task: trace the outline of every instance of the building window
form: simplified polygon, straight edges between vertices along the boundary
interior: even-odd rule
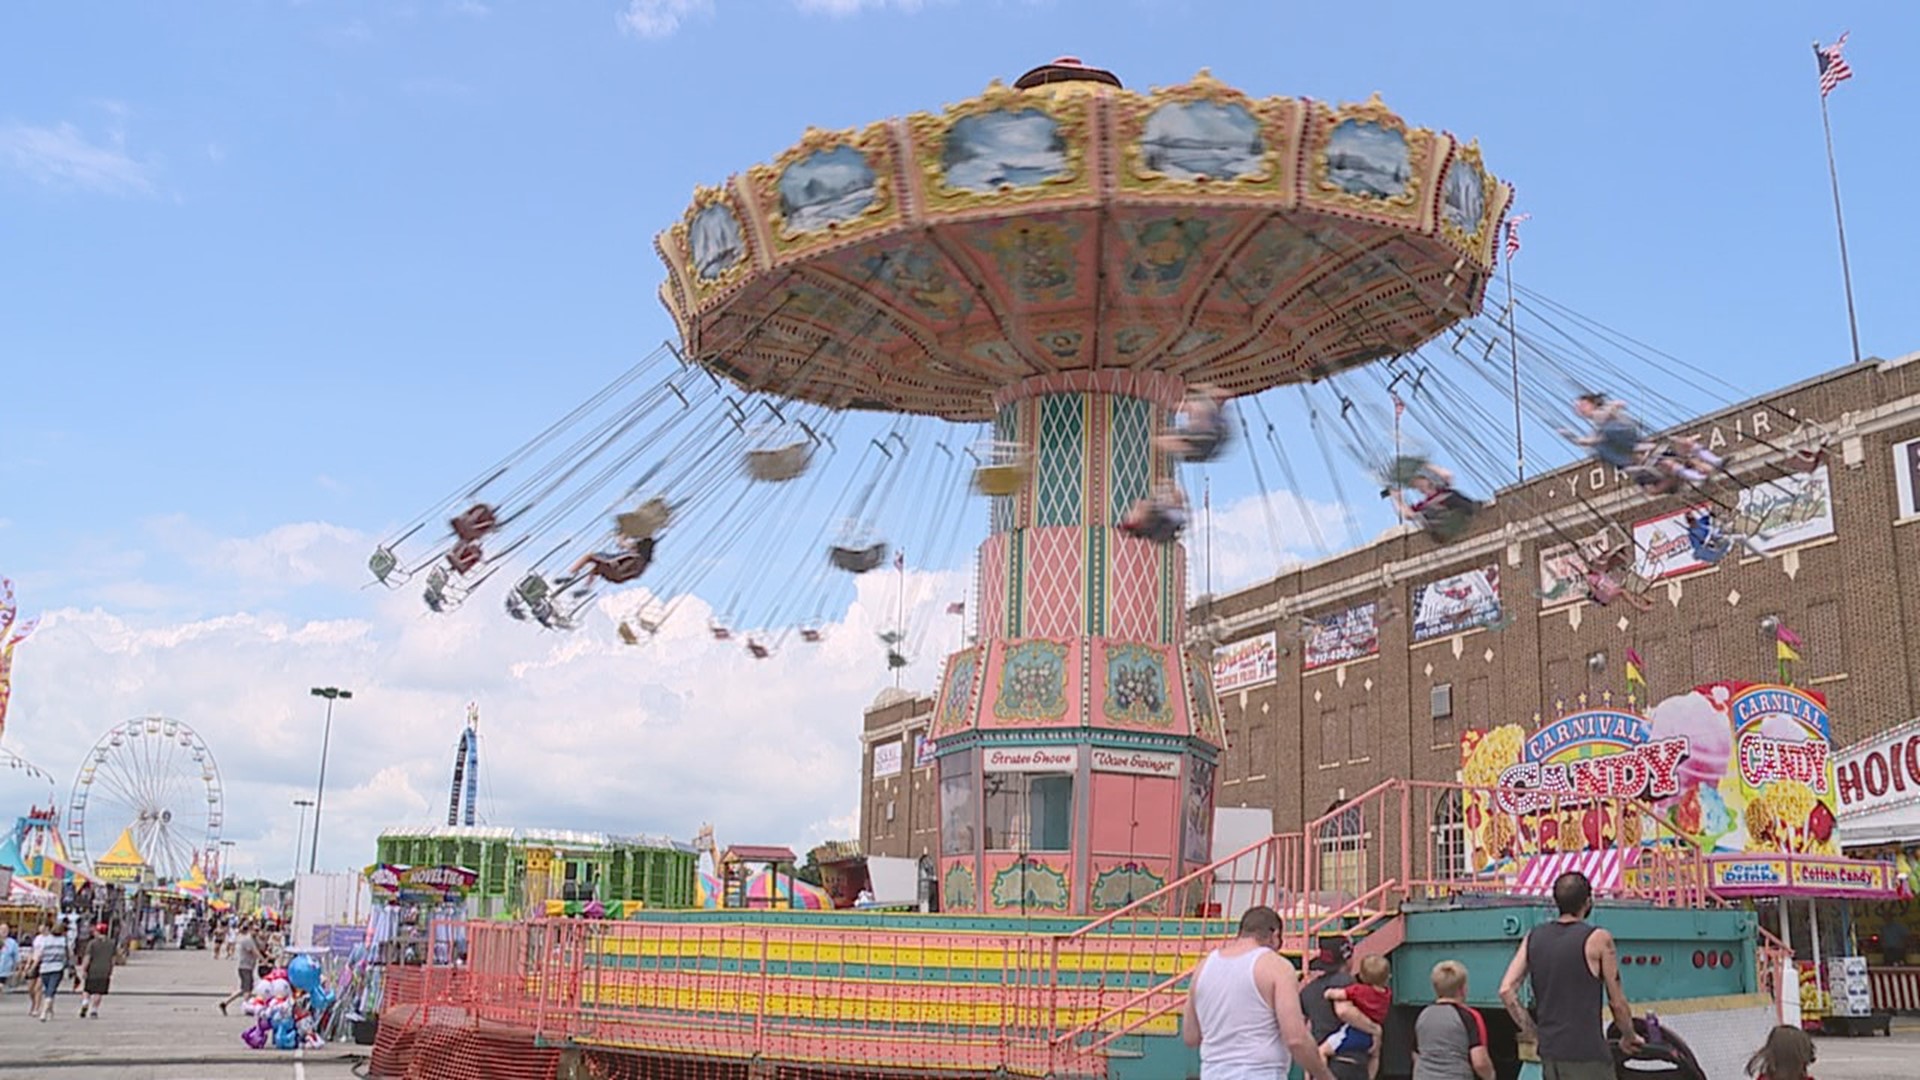
[[[1483,675],[1470,680],[1467,685],[1464,716],[1466,724],[1473,730],[1486,731],[1491,727],[1491,693],[1489,679]]]
[[[1320,762],[1327,765],[1337,764],[1344,760],[1347,741],[1341,724],[1339,711],[1331,706],[1322,709],[1320,720],[1321,744]]]
[[[1439,801],[1435,808],[1432,827],[1435,876],[1443,880],[1455,880],[1464,876],[1468,868],[1468,843],[1460,792],[1448,791]]]
[[[1024,852],[1070,850],[1072,830],[1073,774],[1027,773],[992,773],[986,777],[985,817],[987,850]]]
[[[955,764],[942,763],[939,791],[941,814],[941,850],[943,855],[959,855],[976,851],[976,826],[977,810],[971,765],[966,755],[959,755]]]
[[[1847,669],[1839,601],[1827,600],[1808,605],[1805,627],[1801,635],[1805,643],[1801,651],[1806,678],[1823,678],[1845,673]]]
[[[1364,816],[1360,805],[1345,805],[1337,802],[1327,808],[1329,817],[1316,828],[1315,840],[1319,857],[1318,889],[1356,897],[1365,891],[1366,861]]]
[[[1350,708],[1349,713],[1348,747],[1349,761],[1364,761],[1370,759],[1373,745],[1369,702],[1363,700]]]

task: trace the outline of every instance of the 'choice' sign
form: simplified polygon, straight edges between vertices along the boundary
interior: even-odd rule
[[[1920,722],[1905,725],[1856,745],[1841,754],[1835,768],[1839,800],[1837,816],[1844,819],[1899,805],[1920,801]]]

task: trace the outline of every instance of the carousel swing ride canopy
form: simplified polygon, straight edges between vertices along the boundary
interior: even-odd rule
[[[1182,456],[1156,443],[1193,387],[1225,398],[1322,378],[1414,350],[1477,313],[1494,268],[1495,235],[1512,193],[1485,169],[1477,146],[1406,123],[1377,100],[1340,107],[1292,97],[1253,98],[1202,73],[1183,85],[1136,94],[1110,74],[1064,58],[951,107],[841,132],[812,131],[772,162],[705,189],[656,243],[669,272],[660,292],[682,339],[666,379],[647,387],[644,363],[380,545],[369,566],[390,587],[423,576],[428,607],[453,609],[512,559],[526,568],[505,597],[510,615],[563,630],[608,587],[639,580],[644,601],[620,626],[629,644],[655,632],[700,580],[729,558],[737,570],[732,597],[714,601],[713,637],[729,641],[742,621],[776,637],[746,636],[747,651],[762,658],[791,631],[816,642],[832,580],[881,568],[911,545],[919,565],[943,566],[962,536],[953,507],[971,492],[990,498],[992,535],[982,549],[974,605],[982,638],[1115,633],[1169,645],[1184,634],[1184,560],[1176,532],[1119,536],[1128,508],[1173,484]],[[818,526],[813,576],[775,571],[783,546]],[[924,633],[897,626],[884,635],[889,666],[901,666]],[[453,532],[424,555],[402,549],[452,514]],[[865,413],[886,426],[871,440],[846,421]],[[822,477],[837,467],[845,477],[837,499]]]
[[[1341,107],[1290,97],[1253,98],[1208,76],[1143,95],[1123,89],[1110,75],[1063,60],[937,114],[922,113],[849,132],[809,131],[798,146],[718,187],[700,189],[683,219],[657,240],[670,275],[660,291],[692,359],[753,391],[847,408],[926,414],[964,421],[991,418],[995,392],[1030,377],[1078,371],[1159,371],[1242,395],[1408,352],[1478,308],[1494,265],[1493,240],[1511,193],[1484,168],[1478,146],[1405,123],[1378,100]]]

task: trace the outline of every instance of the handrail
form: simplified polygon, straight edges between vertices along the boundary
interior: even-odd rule
[[[1371,889],[1321,916],[1318,922],[1311,922],[1304,926],[1302,932],[1308,944],[1327,932],[1329,927],[1338,926],[1351,914],[1357,912],[1365,913],[1366,917],[1352,927],[1340,926],[1340,932],[1350,935],[1383,919],[1383,904],[1399,886],[1398,879],[1387,879]]]
[[[1139,910],[1190,884],[1204,875],[1210,878],[1218,869],[1251,856],[1258,857],[1261,848],[1276,847],[1274,858],[1269,860],[1270,864],[1277,860],[1277,845],[1287,834],[1274,834],[1260,839],[1233,853],[1197,869],[1095,920],[1055,937],[1068,940],[1087,936],[1121,919],[1136,917]],[[1271,869],[1277,872],[1277,866],[1269,865]]]

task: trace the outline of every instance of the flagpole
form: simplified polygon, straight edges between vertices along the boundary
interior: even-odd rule
[[[1504,267],[1507,293],[1508,325],[1510,338],[1511,370],[1514,416],[1514,428],[1516,447],[1516,467],[1517,483],[1525,483],[1524,441],[1520,393],[1520,363],[1517,339],[1517,313],[1515,305],[1512,272],[1513,257],[1509,254]]]
[[[1851,279],[1850,266],[1835,159],[1827,99],[1827,93],[1823,92],[1820,99],[1821,113],[1835,214],[1852,346],[1853,361],[1857,364],[1862,361],[1858,334],[1856,312]]]

